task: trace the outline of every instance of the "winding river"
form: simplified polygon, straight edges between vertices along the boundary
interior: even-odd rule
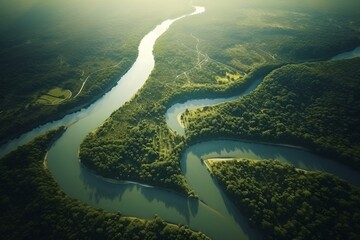
[[[239,213],[207,171],[200,158],[225,157],[231,157],[270,158],[293,164],[299,168],[324,171],[333,173],[356,185],[360,185],[359,174],[347,167],[330,160],[315,155],[306,151],[287,147],[226,140],[205,142],[194,145],[187,149],[181,160],[181,167],[190,185],[199,196],[202,201],[187,198],[172,192],[150,186],[130,182],[118,183],[95,176],[87,171],[79,162],[77,156],[80,144],[86,135],[105,121],[113,111],[117,109],[132,98],[145,82],[154,67],[153,47],[157,39],[177,20],[205,12],[205,7],[195,7],[195,12],[177,18],[164,21],[143,38],[139,46],[139,55],[132,67],[119,81],[113,89],[89,107],[78,112],[68,115],[61,120],[49,123],[34,130],[0,147],[0,157],[4,155],[18,146],[49,130],[62,125],[69,125],[67,131],[53,145],[48,153],[48,167],[59,185],[68,195],[98,208],[102,208],[108,211],[119,211],[123,214],[143,218],[152,218],[156,214],[169,222],[186,224],[195,230],[201,231],[215,239],[259,239],[258,234],[250,229],[245,218]],[[168,110],[166,117],[169,127],[183,135],[185,131],[178,120],[180,115],[185,109],[218,104],[235,99],[255,89],[262,79],[256,81],[241,95],[230,98],[191,100],[181,104],[176,104]]]

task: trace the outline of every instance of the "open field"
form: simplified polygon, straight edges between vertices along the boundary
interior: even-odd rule
[[[65,90],[60,88],[54,88],[45,94],[40,96],[36,101],[37,104],[52,105],[56,105],[61,103],[66,100],[71,98],[72,94],[73,93],[69,90]]]
[[[216,76],[216,81],[221,84],[226,84],[243,79],[243,75],[242,75],[239,73],[234,73],[226,72],[225,76]]]

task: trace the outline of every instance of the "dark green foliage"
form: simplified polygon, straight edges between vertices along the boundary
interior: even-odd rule
[[[296,169],[292,166],[269,160],[261,161],[241,159],[241,160],[214,162],[212,166],[213,173],[241,211],[247,215],[251,224],[262,230],[264,239],[360,239],[360,190],[332,175],[318,172],[308,172]]]
[[[29,144],[21,147],[0,160],[0,235],[2,239],[102,239],[200,239],[208,239],[203,233],[196,233],[184,226],[179,226],[167,223],[158,217],[151,220],[147,220],[125,217],[118,213],[112,213],[90,207],[76,200],[69,198],[58,186],[47,169],[42,164],[49,145],[53,139],[62,133],[62,129],[51,132],[44,136],[38,138]]]
[[[114,132],[116,122],[108,121],[95,133],[89,135],[81,145],[80,158],[85,165],[91,169],[95,170],[97,174],[111,178],[133,180],[162,186],[173,189],[186,194],[190,190],[186,188],[185,181],[179,168],[177,156],[179,156],[184,143],[182,138],[169,132],[165,125],[156,125],[152,120],[144,120],[137,124],[135,122],[133,127],[126,124],[122,124],[116,127],[117,131]],[[112,137],[107,136],[111,133]],[[131,120],[127,119],[126,123]],[[122,119],[129,117],[128,115]]]
[[[215,137],[233,137],[294,144],[308,147],[318,152],[360,168],[360,124],[359,120],[360,112],[360,97],[358,93],[360,89],[360,71],[359,66],[360,58],[331,62],[310,63],[285,66],[272,72],[254,92],[237,101],[219,106],[206,108],[188,112],[184,117],[187,127],[187,133],[190,139],[206,138],[210,136]]]

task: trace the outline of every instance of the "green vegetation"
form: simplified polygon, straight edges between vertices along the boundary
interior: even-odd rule
[[[360,116],[360,97],[358,93],[360,89],[360,68],[360,58],[330,62],[309,63],[293,65],[288,65],[274,71],[266,77],[262,84],[252,93],[236,101],[218,106],[205,108],[187,112],[183,118],[186,127],[186,133],[191,140],[206,139],[210,137],[220,137],[243,138],[247,139],[299,145],[310,148],[320,153],[349,164],[360,170],[360,124],[358,116]]]
[[[64,101],[68,99],[72,96],[72,92],[69,90],[64,90],[60,88],[56,88],[52,89],[47,93],[46,94],[41,96],[37,99],[36,103],[41,104],[50,105],[54,105],[59,104]]]
[[[222,83],[224,84],[228,83],[232,81],[236,81],[244,77],[241,74],[237,73],[231,73],[227,72],[226,71],[225,76],[216,76],[216,79],[218,83]]]
[[[146,83],[133,99],[118,110],[100,127],[88,136],[81,145],[80,156],[82,163],[100,175],[123,180],[134,180],[173,189],[186,194],[193,195],[182,174],[179,164],[182,152],[190,141],[170,131],[167,127],[164,116],[167,108],[173,104],[193,98],[228,96],[236,94],[250,84],[254,79],[265,75],[275,68],[289,62],[296,62],[314,59],[323,59],[352,48],[359,43],[359,30],[349,23],[350,18],[355,22],[360,20],[349,16],[339,16],[317,12],[295,12],[291,9],[276,7],[267,9],[255,8],[245,8],[239,3],[232,1],[203,2],[207,11],[203,14],[183,19],[175,24],[158,41],[155,47],[156,66]],[[198,125],[200,130],[193,133],[192,126],[187,132],[192,140],[197,136],[210,136],[209,126],[213,124],[213,130],[219,127],[216,122],[208,121],[208,116],[204,114],[200,122],[203,126]],[[327,19],[331,17],[341,27],[334,29],[334,25]],[[217,81],[225,76],[229,76],[230,81]]]
[[[110,89],[116,82],[131,66],[137,55],[137,48],[142,37],[159,23],[168,18],[175,17],[193,11],[186,1],[170,0],[156,0],[149,2],[138,0],[125,0],[121,1],[109,0],[102,1],[98,0],[91,1],[79,0],[71,1],[20,0],[16,1],[0,1],[0,101],[0,144],[22,133],[47,122],[63,116],[90,103]],[[73,93],[71,98],[61,102],[43,96],[55,88],[68,89]]]
[[[81,146],[80,156],[82,163],[102,176],[125,180],[134,180],[168,188],[190,196],[194,195],[181,172],[179,162],[182,153],[189,143],[211,137],[232,137],[300,144],[359,167],[359,153],[358,94],[359,59],[345,61],[298,64],[312,60],[322,60],[360,45],[358,16],[302,7],[253,1],[247,4],[242,1],[197,1],[206,7],[206,13],[179,21],[160,39],[155,48],[156,66],[147,82],[135,97],[112,115],[104,124],[86,138]],[[187,1],[154,0],[147,3],[139,0],[111,1],[106,4],[99,0],[53,1],[37,0],[11,12],[0,4],[0,67],[0,143],[25,131],[87,104],[110,88],[130,67],[135,58],[140,39],[157,24],[167,18],[177,16],[190,11]],[[89,238],[140,239],[207,238],[202,234],[193,232],[187,228],[167,224],[157,217],[153,220],[142,220],[124,217],[117,213],[108,213],[90,207],[68,197],[58,187],[42,164],[49,142],[61,132],[54,131],[0,160],[0,197],[1,216],[0,234],[8,239],[32,238],[85,239]],[[261,228],[268,238],[325,238],[329,236],[355,238],[359,237],[359,191],[338,179],[326,174],[305,172],[273,162],[255,163],[240,161],[235,164],[249,163],[244,169],[245,179],[238,179],[237,167],[225,167],[219,172],[232,180],[229,191],[234,190],[235,200],[241,202],[240,208],[251,217],[250,221]],[[193,98],[229,96],[242,90],[256,78],[288,63],[292,63],[272,72],[258,90],[236,102],[189,112],[184,117],[188,135],[184,137],[168,130],[164,117],[167,108],[173,104]],[[68,97],[55,88],[72,91],[72,96],[65,101],[58,102]],[[238,181],[245,190],[238,191]]]
[[[185,226],[179,226],[165,222],[157,216],[151,220],[145,220],[121,216],[121,214],[108,212],[91,207],[68,197],[58,186],[47,169],[43,165],[45,155],[50,143],[62,133],[63,129],[59,129],[36,139],[30,143],[21,147],[0,160],[0,235],[4,239],[127,239],[208,239],[204,234],[194,232]]]
[[[211,167],[213,174],[231,197],[240,211],[247,215],[251,224],[256,227],[261,229],[264,239],[360,239],[360,190],[332,175],[319,172],[307,172],[273,160],[258,161],[254,160],[242,159],[231,161],[212,161]]]

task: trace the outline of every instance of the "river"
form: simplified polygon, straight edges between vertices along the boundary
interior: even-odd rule
[[[61,120],[44,125],[0,147],[0,157],[18,146],[49,130],[62,125],[69,125],[67,131],[53,145],[48,153],[48,167],[59,186],[70,196],[95,207],[142,218],[152,218],[156,214],[169,222],[186,224],[193,229],[201,231],[215,239],[258,239],[258,235],[250,229],[245,218],[239,213],[207,171],[199,158],[218,157],[229,157],[273,158],[292,163],[301,168],[332,172],[359,186],[359,174],[346,167],[305,151],[283,147],[235,141],[210,141],[191,146],[182,157],[181,167],[190,185],[200,197],[201,201],[190,199],[172,192],[149,186],[131,182],[117,183],[95,176],[85,169],[80,163],[77,156],[80,144],[86,135],[104,122],[110,114],[132,98],[145,82],[154,67],[153,47],[156,41],[174,22],[186,17],[203,13],[206,9],[202,7],[195,7],[195,12],[173,19],[164,21],[143,38],[139,46],[139,55],[132,67],[119,81],[113,89],[89,107],[78,112],[68,115]],[[259,79],[246,91],[240,95],[230,98],[191,100],[183,104],[174,105],[167,113],[167,123],[172,122],[174,127],[169,123],[169,127],[180,132],[184,130],[177,120],[180,113],[188,106],[195,107],[218,104],[235,99],[255,89],[262,79]]]

